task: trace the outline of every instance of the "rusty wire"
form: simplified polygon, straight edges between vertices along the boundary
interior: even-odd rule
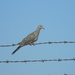
[[[75,74],[68,74],[64,73],[64,75],[75,75]]]
[[[75,42],[67,41],[63,41],[61,42],[49,42],[37,43],[31,44],[34,45],[45,44],[52,44],[57,43],[55,44],[62,43],[75,43]],[[19,42],[18,44],[6,45],[0,45],[0,47],[6,47],[19,45]],[[28,45],[32,45],[30,44],[25,44]]]
[[[41,60],[29,60],[17,61],[10,61],[8,60],[4,61],[0,61],[0,63],[21,63],[34,62],[41,62],[54,61],[58,61],[56,62],[65,61],[75,61],[75,58],[71,59],[53,59],[45,60],[47,59]]]

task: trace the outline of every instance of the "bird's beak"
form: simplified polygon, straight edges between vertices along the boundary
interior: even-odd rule
[[[45,29],[44,26],[43,29]]]

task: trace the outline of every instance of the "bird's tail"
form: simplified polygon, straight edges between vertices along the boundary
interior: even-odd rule
[[[21,48],[23,46],[18,46],[17,49],[12,52],[13,55],[17,50]]]

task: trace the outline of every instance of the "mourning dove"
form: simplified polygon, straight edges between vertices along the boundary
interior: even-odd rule
[[[15,50],[11,53],[13,54],[19,49],[27,44],[32,44],[39,39],[38,38],[41,28],[42,29],[43,29],[45,28],[41,25],[39,25],[37,29],[26,37],[22,40],[23,41],[19,43],[19,45],[16,50]]]

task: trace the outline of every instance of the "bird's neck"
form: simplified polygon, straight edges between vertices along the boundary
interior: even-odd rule
[[[40,31],[42,29],[38,28],[37,27],[36,31]]]
[[[36,31],[38,33],[38,35],[41,29],[37,28]]]

